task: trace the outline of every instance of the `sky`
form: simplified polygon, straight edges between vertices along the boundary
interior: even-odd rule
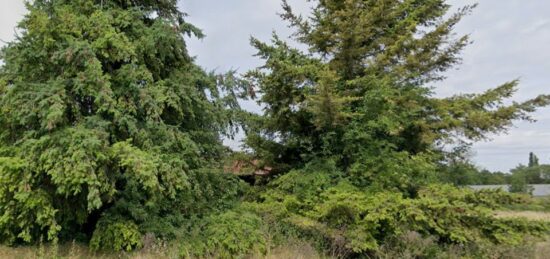
[[[478,93],[514,79],[520,79],[520,88],[513,101],[522,101],[542,93],[550,93],[550,0],[479,0],[479,5],[471,15],[463,19],[456,29],[457,35],[470,34],[474,44],[467,47],[463,53],[463,63],[452,70],[446,73],[447,79],[434,85],[437,96],[448,96],[460,93]],[[180,9],[189,14],[188,21],[202,29],[207,37],[201,40],[193,39],[188,40],[189,50],[199,64],[208,70],[222,72],[232,69],[242,73],[261,64],[261,60],[253,56],[255,52],[249,43],[251,35],[264,41],[269,40],[273,31],[283,37],[288,37],[292,32],[276,13],[281,11],[280,0],[179,0]],[[534,114],[537,123],[516,122],[514,127],[505,135],[494,136],[488,141],[476,143],[473,147],[473,159],[480,167],[495,171],[507,171],[520,163],[526,164],[531,151],[538,155],[541,163],[550,163],[550,108],[543,108]],[[15,26],[25,13],[23,0],[0,0],[0,46],[12,40]],[[288,0],[296,11],[307,15],[308,3],[304,0]],[[471,0],[448,0],[454,9],[475,2]],[[245,108],[254,111],[261,110],[253,102],[242,103]],[[226,141],[229,146],[238,146],[237,141]]]

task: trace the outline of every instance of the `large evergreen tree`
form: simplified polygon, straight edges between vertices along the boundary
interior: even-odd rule
[[[550,96],[544,95],[519,103],[506,104],[516,90],[517,80],[477,94],[461,94],[446,98],[436,97],[431,85],[444,79],[441,74],[460,62],[459,54],[469,42],[468,36],[454,37],[453,27],[475,7],[467,6],[453,13],[445,0],[314,0],[311,16],[304,17],[293,12],[289,4],[284,0],[282,16],[296,31],[294,37],[307,51],[296,49],[275,35],[271,44],[252,39],[252,43],[265,63],[260,67],[246,74],[251,85],[258,87],[259,101],[265,112],[261,115],[250,117],[246,142],[258,156],[274,167],[273,172],[280,174],[270,181],[267,188],[254,205],[256,210],[315,240],[319,240],[329,250],[343,257],[372,257],[382,244],[389,244],[403,233],[413,231],[425,236],[432,236],[439,243],[458,243],[468,246],[496,243],[519,244],[525,234],[540,234],[545,228],[535,223],[524,223],[495,218],[490,212],[502,201],[514,202],[514,198],[498,192],[479,192],[443,185],[437,182],[445,172],[452,173],[452,161],[461,161],[471,141],[485,139],[489,134],[503,132],[516,120],[530,120],[529,114],[538,107],[550,104]],[[447,152],[449,144],[453,144],[456,151]]]
[[[468,36],[456,37],[453,33],[454,26],[476,6],[465,6],[454,13],[450,12],[451,7],[443,0],[345,0],[315,0],[312,14],[307,18],[294,13],[288,3],[284,0],[282,17],[296,30],[294,37],[299,43],[308,47],[306,53],[292,47],[275,35],[271,44],[252,39],[252,43],[266,64],[246,74],[251,84],[257,86],[264,115],[251,120],[247,142],[259,156],[264,157],[283,171],[290,167],[299,166],[319,157],[335,159],[346,172],[353,176],[357,184],[366,185],[377,181],[381,175],[388,184],[403,185],[403,181],[425,182],[432,180],[433,165],[445,159],[445,145],[485,139],[489,133],[498,133],[506,130],[514,120],[530,120],[529,114],[538,107],[548,105],[550,97],[543,95],[525,102],[505,105],[504,100],[512,97],[518,82],[512,81],[479,94],[461,94],[446,98],[435,97],[432,85],[445,77],[441,74],[460,62],[459,54],[469,42]]]
[[[198,169],[211,166],[224,153],[220,135],[226,133],[231,121],[229,106],[235,108],[235,101],[225,97],[230,89],[219,90],[219,79],[196,66],[187,51],[184,36],[203,36],[199,30],[184,20],[185,15],[177,9],[176,0],[55,0],[35,0],[27,3],[28,13],[20,24],[17,38],[1,51],[1,58],[4,63],[0,71],[0,240],[6,242],[30,242],[55,239],[60,236],[75,237],[76,233],[98,232],[95,241],[97,246],[136,246],[140,237],[126,244],[114,244],[100,232],[117,236],[116,231],[136,231],[138,224],[141,232],[166,230],[191,213],[201,211],[200,200],[215,207],[215,196],[231,194],[231,183]],[[214,190],[223,187],[225,192]]]

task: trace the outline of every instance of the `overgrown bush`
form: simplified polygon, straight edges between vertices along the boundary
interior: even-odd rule
[[[181,249],[181,256],[186,257],[204,257],[209,258],[213,257],[222,258],[229,258],[256,253],[264,254],[268,247],[268,237],[267,228],[260,217],[249,212],[243,211],[233,210],[220,214],[211,216],[198,221],[184,233],[185,237],[179,242],[183,242]]]
[[[136,222],[139,226],[141,233],[154,233],[156,237],[169,240],[176,238],[178,229],[189,221],[206,217],[212,214],[220,213],[235,206],[239,201],[240,196],[246,191],[247,187],[243,182],[233,175],[223,174],[216,170],[197,170],[189,173],[187,180],[190,184],[185,188],[176,193],[174,197],[153,203],[147,202],[148,195],[136,193],[133,196],[125,198],[107,210],[104,217],[118,217],[123,214],[126,219]]]
[[[99,222],[94,231],[90,243],[90,247],[94,250],[107,249],[116,251],[123,250],[130,251],[137,248],[141,248],[142,244],[142,236],[136,224],[131,221],[121,221],[111,220],[103,220]]]
[[[347,180],[332,181],[329,187],[326,181],[310,181],[308,195],[299,190],[294,192],[291,186],[298,185],[313,174],[319,179],[331,178],[324,176],[326,172],[314,172],[306,170],[292,172],[272,182],[271,189],[265,192],[260,202],[251,207],[264,217],[277,217],[279,224],[287,224],[296,229],[305,237],[314,240],[330,253],[336,252],[341,255],[360,254],[371,254],[377,252],[386,241],[411,231],[417,232],[421,235],[432,237],[437,244],[496,244],[519,245],[526,235],[541,236],[549,229],[544,223],[531,222],[521,219],[498,219],[493,216],[493,209],[514,203],[522,202],[529,197],[497,191],[483,191],[477,192],[464,188],[459,188],[448,185],[434,184],[419,189],[416,197],[408,197],[399,192],[380,191],[357,187]]]
[[[518,193],[509,193],[499,188],[497,189],[484,189],[476,191],[464,191],[468,194],[466,199],[471,202],[489,207],[494,209],[506,207],[513,205],[524,204],[529,204],[535,202],[535,201],[530,195]]]

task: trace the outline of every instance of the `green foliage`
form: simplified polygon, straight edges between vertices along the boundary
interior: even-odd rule
[[[442,172],[439,175],[440,180],[444,182],[452,183],[459,186],[472,185],[503,185],[508,184],[512,185],[512,191],[517,192],[530,193],[528,184],[546,184],[550,183],[550,165],[538,163],[538,158],[532,153],[529,154],[529,166],[519,165],[507,174],[500,172],[491,172],[487,170],[482,170],[478,168],[469,161],[464,159],[462,160],[452,160],[446,164],[440,166],[439,170]]]
[[[329,131],[334,128],[341,125],[353,115],[345,111],[344,107],[352,102],[355,98],[337,96],[335,88],[339,79],[335,72],[327,68],[325,71],[319,71],[319,86],[314,93],[307,95],[306,105],[308,110],[313,115],[313,123],[317,128],[318,130]]]
[[[379,190],[390,190],[402,192],[414,196],[419,187],[437,181],[437,171],[431,156],[425,153],[414,155],[404,151],[400,152],[396,152],[389,149],[380,148],[378,151],[372,150],[364,150],[360,160],[351,165],[349,170],[350,180],[357,186],[375,188]]]
[[[201,216],[211,209],[224,209],[234,202],[239,184],[234,178],[212,175],[219,170],[227,149],[222,145],[222,135],[231,135],[235,116],[240,111],[236,102],[236,81],[227,76],[218,77],[199,68],[187,52],[184,35],[202,37],[201,31],[184,21],[184,14],[177,9],[176,1],[97,1],[93,0],[59,1],[34,0],[27,4],[28,13],[20,24],[18,38],[1,50],[0,92],[0,241],[10,243],[28,243],[83,235],[88,238],[94,231],[96,246],[111,245],[114,238],[130,239],[109,248],[137,247],[134,238],[142,231],[152,231],[161,236],[167,236],[187,218]],[[95,232],[98,218],[103,225],[115,218],[138,225],[126,231],[121,224],[97,226],[103,228]],[[227,186],[228,192],[221,192]]]
[[[4,242],[12,243],[17,240],[22,240],[30,243],[36,236],[50,240],[55,240],[57,232],[62,228],[55,219],[57,210],[52,202],[48,193],[42,190],[33,190],[31,184],[36,180],[30,175],[26,175],[23,173],[26,168],[26,163],[23,159],[9,158],[0,158],[0,208],[2,212],[0,216],[0,236]]]
[[[218,171],[203,169],[204,170],[192,171],[188,174],[189,187],[177,192],[173,198],[168,198],[153,202],[146,193],[135,192],[131,192],[127,195],[122,197],[118,203],[113,205],[103,213],[102,218],[122,218],[133,221],[139,225],[139,229],[141,233],[153,233],[157,237],[166,240],[170,240],[178,237],[179,228],[197,220],[207,216],[212,213],[217,213],[222,212],[235,206],[247,188],[245,184],[237,178],[230,175],[222,174]]]
[[[482,170],[477,167],[471,163],[467,161],[457,161],[446,165],[440,166],[439,171],[440,169],[439,178],[443,182],[451,183],[458,186],[477,185],[504,185],[510,182],[511,175],[500,172],[491,172],[487,170]]]
[[[539,166],[539,160],[537,156],[532,152],[530,152],[529,155],[529,160],[528,167],[532,167]]]
[[[492,210],[527,202],[530,197],[507,193],[501,190],[486,190],[475,192],[466,188],[459,188],[448,185],[431,185],[420,188],[415,197],[408,197],[399,192],[381,191],[375,186],[360,188],[345,179],[323,180],[332,178],[325,171],[311,171],[311,166],[309,170],[294,171],[285,175],[270,183],[269,188],[261,197],[258,203],[254,203],[248,206],[266,219],[277,224],[285,224],[297,231],[298,235],[315,241],[323,248],[343,255],[360,254],[368,254],[378,251],[387,240],[397,237],[408,231],[414,231],[426,236],[431,236],[440,244],[500,244],[517,245],[521,243],[525,235],[544,235],[549,228],[543,223],[535,223],[520,219],[511,220],[494,218]],[[307,181],[311,183],[307,188],[293,188]]]
[[[93,250],[108,249],[117,251],[122,250],[130,251],[136,248],[140,248],[142,245],[142,236],[136,224],[131,221],[114,221],[110,219],[108,220],[100,221],[95,229],[90,242],[90,246]]]
[[[485,206],[492,209],[500,209],[511,205],[528,204],[534,201],[531,196],[523,194],[511,193],[505,191],[501,189],[484,189],[473,192],[470,192],[469,198],[467,199],[469,202],[473,202],[480,205]]]
[[[511,180],[518,181],[523,181],[529,184],[546,184],[550,183],[550,165],[546,164],[540,164],[542,165],[528,166],[520,165],[510,171],[512,175]]]
[[[295,195],[299,198],[315,197],[321,192],[329,187],[338,180],[341,174],[336,167],[333,161],[328,160],[323,162],[317,161],[310,163],[302,170],[295,170],[279,177],[269,183],[269,186],[275,188],[285,194],[291,194]]]
[[[528,185],[527,178],[524,172],[516,172],[511,176],[510,183],[509,191],[513,193],[521,193],[532,194],[533,188],[533,187]]]
[[[264,254],[267,248],[267,235],[265,225],[261,218],[254,214],[248,212],[235,209],[218,215],[213,215],[193,224],[183,240],[182,248],[180,253],[182,257],[203,257],[232,258],[256,252]]]

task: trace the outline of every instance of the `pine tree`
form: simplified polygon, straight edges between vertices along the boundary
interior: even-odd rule
[[[537,156],[532,152],[530,152],[529,155],[529,160],[528,167],[534,167],[539,166],[539,160]]]
[[[99,235],[127,226],[129,231],[148,231],[164,233],[160,229],[175,223],[193,211],[200,212],[199,200],[204,199],[215,205],[215,195],[222,193],[212,189],[199,193],[200,188],[225,188],[227,196],[232,192],[231,184],[198,170],[217,162],[225,150],[221,142],[221,134],[225,134],[232,117],[226,106],[236,103],[221,94],[216,77],[205,72],[195,64],[187,51],[184,36],[203,37],[202,32],[184,20],[185,14],[177,10],[176,0],[153,1],[149,0],[117,1],[91,0],[35,0],[27,4],[28,13],[20,24],[18,38],[2,50],[1,58],[4,63],[0,71],[0,240],[10,243],[57,239],[61,237],[74,238],[75,233],[97,231],[99,245],[114,245]],[[129,242],[129,246],[138,246],[139,236]]]
[[[401,175],[384,181],[399,186],[404,173],[410,181],[430,181],[435,164],[445,159],[445,145],[452,143],[458,144],[485,139],[489,134],[503,132],[516,120],[533,120],[529,115],[538,107],[548,105],[550,97],[543,95],[522,103],[504,104],[504,100],[511,98],[516,90],[518,81],[511,81],[479,94],[461,94],[446,98],[435,97],[430,84],[443,79],[442,73],[460,62],[460,53],[470,41],[468,36],[454,37],[453,30],[456,24],[476,6],[465,6],[454,13],[450,12],[451,7],[443,0],[418,1],[376,0],[323,0],[314,2],[314,8],[309,18],[295,14],[289,4],[284,0],[282,17],[295,29],[294,39],[309,48],[304,52],[292,47],[275,35],[271,44],[252,39],[252,44],[258,51],[257,56],[265,60],[265,64],[247,74],[248,79],[261,95],[259,101],[264,108],[264,116],[257,116],[249,126],[247,143],[258,155],[266,157],[279,168],[299,167],[315,159],[332,158],[361,185],[372,183],[381,175]]]
[[[401,234],[410,231],[432,237],[440,244],[461,244],[462,248],[481,244],[518,244],[523,237],[548,230],[531,222],[521,227],[508,219],[498,219],[489,212],[507,194],[500,192],[477,192],[442,184],[446,174],[461,174],[470,179],[478,171],[463,159],[473,141],[484,139],[490,134],[503,132],[516,120],[531,120],[529,114],[537,108],[550,104],[550,96],[542,95],[522,103],[506,104],[516,90],[518,82],[512,81],[478,94],[460,94],[445,99],[435,96],[431,85],[443,79],[442,73],[459,63],[461,50],[470,42],[467,36],[454,37],[453,27],[476,6],[466,6],[453,14],[445,0],[310,0],[314,6],[309,18],[295,14],[288,3],[284,0],[282,17],[295,29],[294,39],[308,50],[303,51],[275,36],[270,44],[251,39],[264,64],[246,74],[250,84],[256,87],[264,114],[251,116],[247,126],[247,143],[255,153],[273,167],[278,176],[271,178],[255,205],[262,215],[268,215],[329,247],[343,257],[376,257],[382,246],[393,247],[389,240],[402,240]],[[517,185],[520,190],[527,179],[518,179]],[[449,143],[456,149],[449,153]]]

